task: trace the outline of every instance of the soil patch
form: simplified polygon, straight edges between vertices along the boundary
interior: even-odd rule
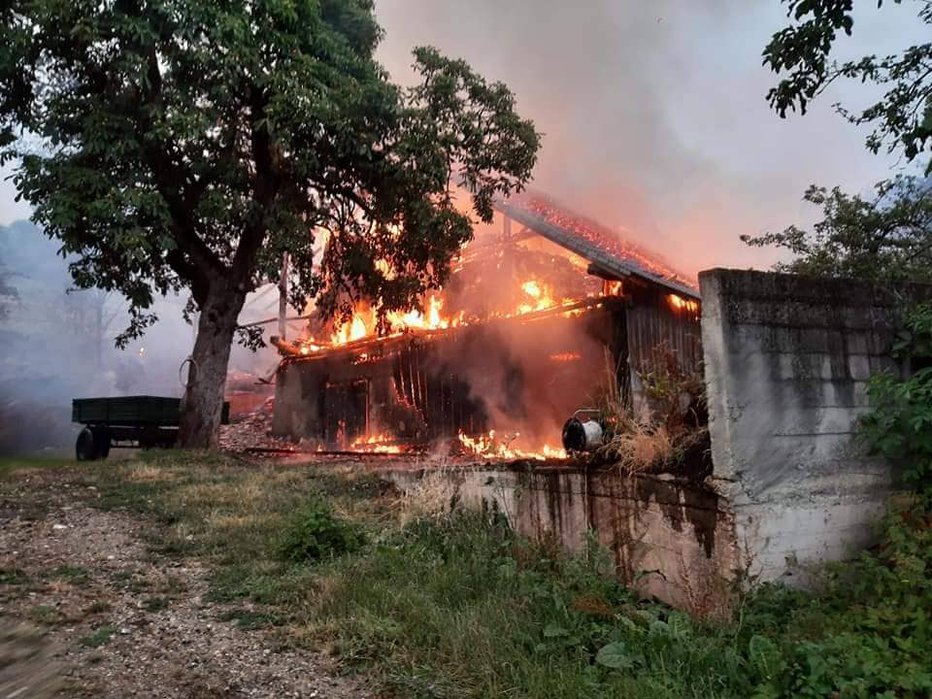
[[[117,698],[133,697],[209,699],[272,697],[331,697],[335,699],[372,696],[356,682],[339,674],[335,663],[325,656],[285,645],[272,626],[250,623],[242,607],[213,603],[206,599],[208,570],[197,561],[154,555],[142,539],[149,522],[125,512],[100,510],[93,506],[99,492],[76,471],[39,471],[16,474],[0,483],[0,647],[0,658],[11,659],[0,675],[2,696],[50,697],[58,680],[63,687],[59,696]]]

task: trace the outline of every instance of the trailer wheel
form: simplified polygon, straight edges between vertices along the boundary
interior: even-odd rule
[[[110,433],[108,428],[104,426],[98,426],[91,429],[94,441],[94,446],[97,458],[104,459],[108,457],[110,449]]]
[[[94,434],[90,428],[84,427],[78,435],[76,442],[76,457],[78,461],[92,461],[98,458],[97,445]]]

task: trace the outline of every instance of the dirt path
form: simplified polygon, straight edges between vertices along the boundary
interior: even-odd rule
[[[37,472],[13,476],[0,483],[0,697],[42,698],[53,676],[61,684],[61,696],[122,699],[126,697],[213,699],[312,697],[340,699],[372,696],[353,682],[337,675],[333,663],[321,655],[280,646],[272,629],[244,629],[228,619],[230,608],[204,600],[206,570],[194,561],[179,561],[151,554],[141,539],[145,523],[125,513],[102,511],[92,507],[98,491],[82,482],[79,474],[66,472]]]

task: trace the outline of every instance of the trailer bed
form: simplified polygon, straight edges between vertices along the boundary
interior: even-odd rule
[[[137,396],[85,398],[72,400],[72,422],[85,424],[76,441],[76,455],[79,460],[93,460],[107,457],[111,446],[148,448],[153,447],[172,447],[176,444],[181,412],[181,398],[141,395]],[[229,402],[224,402],[221,415],[221,424],[229,424]]]

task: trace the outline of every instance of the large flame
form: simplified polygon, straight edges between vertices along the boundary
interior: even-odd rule
[[[424,311],[413,309],[407,312],[391,311],[385,314],[382,336],[396,336],[412,330],[443,330],[467,324],[463,311],[451,313],[446,310],[444,299],[438,292],[427,297],[424,304]],[[301,354],[310,355],[328,347],[336,347],[379,335],[378,311],[368,304],[360,303],[356,307],[351,318],[340,323],[330,335],[328,343],[307,336],[301,343]],[[553,287],[540,279],[528,279],[520,284],[518,307],[501,309],[492,313],[492,317],[512,317],[574,304],[576,300],[568,298],[558,299]]]
[[[352,361],[357,364],[379,360],[383,355],[364,340],[394,337],[410,332],[429,333],[448,331],[471,322],[475,323],[539,313],[543,316],[549,311],[571,317],[601,306],[606,298],[625,296],[627,281],[604,280],[600,290],[592,285],[581,286],[570,280],[576,267],[561,275],[544,248],[534,251],[537,257],[528,262],[481,266],[481,274],[473,277],[481,282],[496,274],[493,298],[488,298],[470,275],[458,277],[459,283],[448,294],[443,290],[433,291],[421,298],[421,309],[381,312],[376,302],[357,304],[352,316],[290,346],[291,351],[307,357],[352,343]],[[615,233],[593,222],[561,210],[546,199],[528,197],[520,205],[552,225],[557,225],[599,251],[625,261],[632,262],[654,275],[683,283],[683,277],[636,246],[619,239]],[[460,450],[467,454],[490,459],[561,459],[567,456],[562,448],[528,442],[517,433],[505,435],[492,430],[485,434],[471,437],[463,433],[458,434]],[[348,449],[365,453],[410,453],[413,447],[401,445],[397,437],[387,434],[372,434],[355,440]],[[675,312],[698,313],[697,300],[669,293],[665,300]],[[581,353],[561,350],[546,357],[556,365],[582,361]],[[489,254],[487,246],[459,258],[457,273]],[[391,271],[386,263],[376,264],[387,277]],[[580,258],[579,270],[588,270],[588,263]]]
[[[444,313],[444,301],[439,295],[432,295],[426,299],[424,312],[414,309],[407,312],[391,311],[385,315],[383,326],[387,331],[382,335],[395,336],[413,330],[442,330],[459,325],[462,321],[462,314],[450,315]],[[339,324],[329,337],[329,346],[336,347],[377,335],[379,326],[377,311],[368,304],[360,303],[356,307],[351,318]],[[306,337],[302,344],[302,355],[318,351],[323,347],[312,337]],[[309,351],[304,351],[303,347],[310,347]]]

